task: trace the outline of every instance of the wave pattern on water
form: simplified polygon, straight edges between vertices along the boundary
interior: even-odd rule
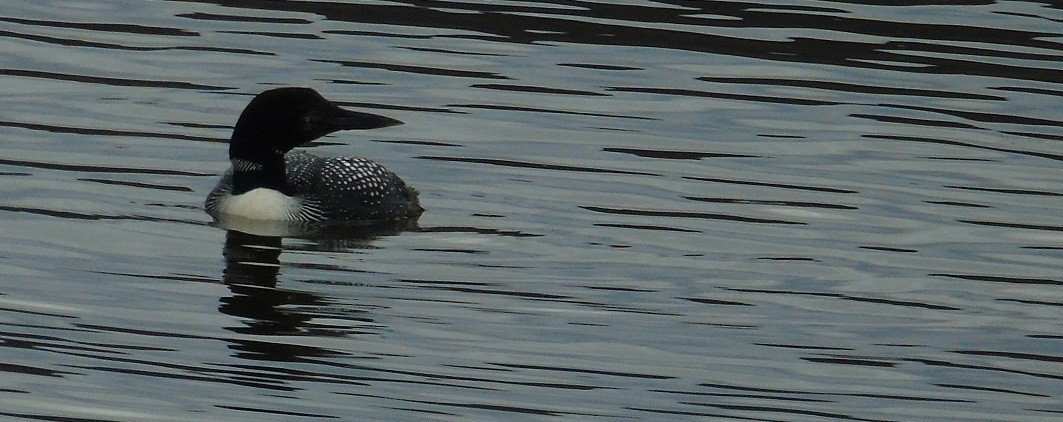
[[[1040,2],[817,2],[770,4],[733,1],[513,2],[403,0],[386,3],[175,1],[149,3],[11,1],[0,14],[0,81],[7,95],[0,125],[0,362],[4,417],[47,420],[325,419],[435,420],[572,418],[897,421],[906,420],[1040,420],[1061,413],[1060,307],[1063,302],[1060,221],[1063,74],[1060,8]],[[225,143],[241,109],[255,92],[284,84],[312,86],[345,107],[372,110],[409,123],[380,131],[338,133],[306,146],[317,154],[365,156],[385,164],[419,189],[427,211],[416,226],[315,228],[280,237],[220,230],[202,211],[202,200],[226,165]]]

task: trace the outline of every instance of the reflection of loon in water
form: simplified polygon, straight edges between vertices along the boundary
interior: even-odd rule
[[[279,88],[262,92],[250,102],[238,119],[230,141],[229,154],[232,165],[205,200],[205,210],[220,223],[226,220],[248,220],[252,222],[329,222],[346,221],[369,222],[415,220],[423,211],[419,204],[416,191],[397,176],[379,164],[365,159],[350,157],[323,158],[306,153],[285,154],[290,150],[327,134],[342,130],[379,128],[401,124],[398,120],[376,115],[345,110],[308,88]]]
[[[222,298],[219,310],[223,313],[249,319],[247,327],[233,330],[241,333],[272,335],[297,333],[300,326],[310,320],[312,316],[291,312],[282,312],[278,307],[293,304],[307,306],[324,304],[320,298],[308,293],[279,290],[276,286],[280,266],[281,238],[246,234],[231,230],[227,232],[224,254],[226,267],[223,273],[223,281],[231,290],[234,296]]]
[[[344,336],[378,331],[380,327],[364,309],[339,309],[325,297],[309,292],[278,288],[277,284],[281,266],[282,238],[273,236],[260,236],[228,230],[223,253],[226,265],[223,274],[223,282],[230,288],[232,295],[220,299],[219,312],[244,319],[243,326],[231,327],[231,331],[256,336]],[[278,360],[291,360],[301,357],[334,354],[338,352],[303,345],[270,341],[264,338],[240,338],[230,340],[232,349],[239,351],[238,356],[253,359]],[[348,234],[342,246],[363,245],[372,239],[371,234],[365,234],[361,237]],[[317,317],[346,321],[341,325],[314,322]],[[337,249],[336,245],[325,243],[317,246],[329,249]]]

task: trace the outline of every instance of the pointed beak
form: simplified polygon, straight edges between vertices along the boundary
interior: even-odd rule
[[[328,132],[332,132],[342,130],[356,130],[373,129],[399,125],[404,123],[398,120],[383,116],[367,113],[358,112],[344,109],[336,106],[326,117],[322,119],[321,123]]]

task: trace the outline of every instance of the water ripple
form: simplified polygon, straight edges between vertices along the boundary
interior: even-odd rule
[[[767,224],[782,224],[803,225],[808,224],[803,222],[749,217],[733,215],[710,213],[679,211],[667,211],[613,208],[594,206],[580,206],[580,208],[595,212],[610,214],[628,215],[637,216],[650,216],[703,219],[723,220],[752,223]]]
[[[958,4],[823,2],[764,4],[735,1],[515,2],[404,0],[384,3],[187,0],[145,3],[67,2],[61,6],[13,0],[0,18],[5,100],[0,167],[0,368],[4,417],[48,420],[327,419],[485,419],[958,420],[1041,420],[1059,414],[1060,223],[1058,217],[1062,74],[1058,10],[1042,3],[968,1]],[[317,155],[359,155],[386,164],[419,190],[426,212],[419,223],[379,227],[210,224],[202,200],[228,164],[225,145],[240,111],[256,92],[284,85],[311,86],[346,108],[388,111],[408,124],[388,130],[339,132],[308,145]]]
[[[153,80],[130,79],[74,74],[68,74],[35,70],[23,69],[1,68],[0,75],[30,78],[35,78],[84,83],[126,87],[149,87],[194,90],[232,90],[232,87],[206,85],[179,81]]]

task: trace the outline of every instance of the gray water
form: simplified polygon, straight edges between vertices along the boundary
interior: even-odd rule
[[[1056,2],[969,2],[867,6],[845,2],[587,1],[501,2],[33,1],[13,0],[0,6],[0,351],[0,418],[33,420],[657,420],[1038,421],[1063,419],[1063,13]],[[354,155],[378,160],[419,189],[426,211],[416,227],[394,232],[330,232],[328,236],[258,237],[212,227],[201,201],[227,166],[226,143],[236,117],[253,95],[273,86],[310,86],[347,107],[403,120],[402,127],[333,134],[306,148],[322,156]]]

